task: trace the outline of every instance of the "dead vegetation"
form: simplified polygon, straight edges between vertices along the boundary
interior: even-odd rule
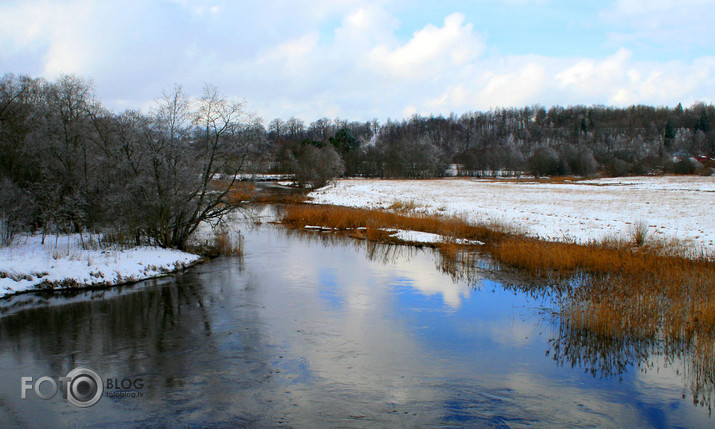
[[[190,251],[208,258],[213,258],[221,256],[243,256],[244,252],[244,237],[238,230],[232,229],[225,225],[218,225],[212,229],[211,233],[206,236],[203,240],[198,240],[194,242],[190,243]]]
[[[448,237],[461,238],[471,240],[491,241],[499,239],[503,235],[502,231],[468,223],[462,219],[416,213],[396,213],[380,210],[359,209],[335,206],[305,204],[286,206],[281,220],[284,225],[293,228],[303,228],[307,226],[320,226],[342,231],[348,231],[352,234],[361,234],[366,238],[377,237],[381,235],[378,231],[386,229],[401,229],[439,234]]]

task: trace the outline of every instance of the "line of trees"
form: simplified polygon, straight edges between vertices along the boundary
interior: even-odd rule
[[[636,106],[621,108],[598,106],[545,107],[536,106],[521,108],[495,109],[488,112],[472,112],[461,115],[429,117],[417,116],[401,121],[389,121],[381,125],[375,120],[367,122],[352,122],[322,118],[308,125],[294,117],[284,121],[277,119],[270,122],[267,132],[269,142],[274,151],[274,168],[285,170],[286,148],[309,145],[320,147],[331,144],[341,156],[345,174],[381,177],[418,178],[443,176],[448,166],[456,164],[459,168],[458,174],[469,175],[529,173],[538,176],[561,175],[591,175],[601,172],[611,175],[643,174],[653,172],[673,172],[692,173],[700,166],[689,158],[700,155],[715,157],[715,128],[710,125],[715,118],[715,106],[700,103],[687,108]]]
[[[64,75],[55,82],[8,74],[0,79],[0,240],[6,243],[19,230],[54,232],[108,231],[129,240],[183,249],[200,222],[216,220],[232,208],[225,198],[238,173],[292,173],[300,186],[319,187],[338,176],[423,178],[444,176],[450,165],[458,167],[455,173],[463,175],[532,174],[539,176],[572,174],[586,176],[602,172],[612,175],[641,174],[657,171],[685,173],[712,171],[713,163],[701,157],[700,164],[691,156],[715,156],[715,107],[701,103],[687,108],[636,106],[625,108],[590,106],[512,108],[435,117],[414,116],[409,119],[381,124],[376,120],[363,122],[321,118],[307,125],[297,118],[271,120],[266,127],[261,119],[247,114],[242,104],[221,96],[217,89],[207,85],[201,98],[187,98],[179,85],[158,99],[155,109],[147,113],[130,110],[118,114],[105,109],[95,95],[92,81],[75,75]],[[228,180],[214,180],[221,175]]]
[[[264,135],[260,121],[246,114],[241,104],[223,97],[214,87],[206,86],[201,97],[194,99],[187,97],[179,86],[159,99],[156,108],[148,114],[130,110],[120,114],[110,112],[96,99],[91,81],[74,75],[64,75],[55,82],[21,76],[5,75],[0,81],[0,223],[3,243],[8,243],[18,230],[35,230],[45,234],[102,231],[117,235],[119,239],[183,249],[200,223],[218,219],[231,208],[225,198],[235,176],[242,168],[243,162]],[[229,180],[217,183],[217,175],[225,175]]]

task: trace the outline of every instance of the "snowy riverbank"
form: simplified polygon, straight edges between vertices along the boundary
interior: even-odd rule
[[[643,223],[648,226],[648,240],[676,241],[693,253],[707,252],[711,256],[715,252],[715,177],[633,177],[591,180],[560,184],[478,179],[401,180],[345,179],[310,193],[314,203],[366,208],[414,207],[416,212],[458,216],[473,222],[496,222],[513,227],[531,236],[554,241],[584,242],[609,238],[626,239],[632,235],[634,224]]]
[[[45,288],[104,286],[128,283],[164,275],[187,267],[197,262],[200,256],[176,250],[145,246],[123,249],[113,246],[100,246],[96,243],[90,243],[83,248],[79,234],[58,236],[47,236],[43,246],[40,236],[21,236],[16,238],[11,246],[0,248],[0,297],[34,289],[38,287]],[[85,235],[85,244],[89,238]]]

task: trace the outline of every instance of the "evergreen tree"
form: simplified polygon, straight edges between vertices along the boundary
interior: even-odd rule
[[[354,150],[358,149],[360,143],[352,134],[348,128],[342,128],[334,135],[336,136],[330,138],[329,141],[340,153],[350,152]]]
[[[703,132],[703,133],[707,133],[708,132],[710,128],[709,123],[709,119],[707,114],[707,110],[704,108],[702,111],[701,115],[696,125],[696,130],[704,131]]]

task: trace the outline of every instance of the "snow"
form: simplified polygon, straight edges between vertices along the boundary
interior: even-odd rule
[[[305,228],[303,229],[308,230],[327,231],[332,231],[333,229],[333,228],[321,226],[315,226],[307,225],[303,227]]]
[[[0,297],[33,289],[39,285],[45,283],[42,287],[60,288],[64,286],[104,286],[132,282],[163,275],[189,266],[198,261],[200,256],[176,250],[145,246],[123,249],[114,246],[106,247],[99,246],[95,239],[88,250],[83,249],[79,234],[47,237],[43,246],[41,236],[27,236],[19,237],[8,247],[0,248]],[[86,235],[83,241],[89,240]]]
[[[568,182],[563,184],[480,179],[401,180],[345,179],[310,193],[314,203],[354,207],[386,209],[396,203],[412,203],[418,212],[460,217],[475,223],[496,223],[513,228],[528,235],[554,241],[583,242],[608,239],[629,239],[636,224],[643,223],[648,226],[648,240],[676,242],[687,248],[689,254],[715,254],[715,177],[683,176],[665,176],[661,177],[632,177]]]
[[[256,181],[260,182],[267,181],[281,181],[292,180],[294,176],[293,174],[269,174],[247,173],[240,173],[233,176],[234,179],[241,181]],[[221,179],[230,180],[232,177],[231,175],[214,174],[214,179]]]
[[[443,241],[443,236],[438,234],[429,233],[417,231],[405,230],[398,230],[390,236],[406,242],[425,243],[438,243]]]

